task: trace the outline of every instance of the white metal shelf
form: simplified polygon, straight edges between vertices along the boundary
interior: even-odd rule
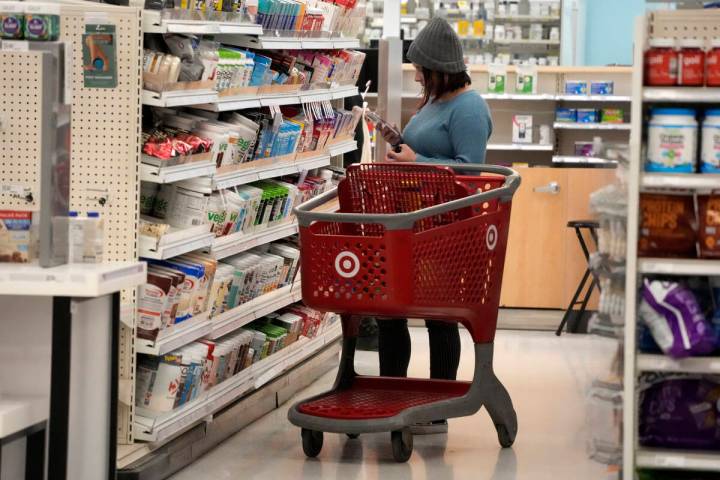
[[[142,28],[144,33],[172,33],[195,34],[199,35],[206,34],[231,34],[262,35],[262,25],[247,22],[218,21],[197,19],[183,19],[163,18],[162,11],[150,10],[144,10],[142,17]]]
[[[357,141],[353,139],[342,142],[331,144],[328,148],[329,152],[331,156],[337,156],[352,152],[357,150]]]
[[[553,127],[555,129],[584,130],[606,130],[627,131],[631,130],[631,123],[590,123],[568,122],[554,122]]]
[[[275,36],[268,34],[264,34],[259,36],[249,35],[217,35],[216,40],[228,45],[265,50],[292,50],[315,49],[333,49],[356,48],[360,48],[360,42],[358,38],[336,37],[293,37]]]
[[[658,258],[639,258],[637,263],[639,272],[646,274],[681,275],[714,276],[720,276],[720,260],[694,259]]]
[[[144,89],[142,92],[142,103],[145,105],[160,107],[170,107],[187,106],[203,104],[215,102],[219,99],[216,91],[209,89],[184,90],[161,92],[156,92]]]
[[[220,112],[262,107],[292,105],[317,101],[326,101],[335,100],[359,94],[357,86],[337,86],[339,87],[316,89],[290,93],[280,93],[256,95],[245,95],[226,97],[220,97],[216,96],[208,101],[188,103],[185,105],[195,105],[199,108],[210,111],[216,112]]]
[[[588,102],[618,102],[622,103],[625,102],[629,103],[633,100],[631,96],[615,95],[583,95],[561,94],[556,96],[556,100],[561,101]]]
[[[170,258],[196,250],[209,247],[215,238],[214,234],[209,232],[210,227],[206,224],[184,229],[173,229],[160,238],[151,237],[143,235],[138,235],[139,256],[143,258],[162,260]]]
[[[532,144],[514,144],[487,144],[487,151],[535,151],[550,152],[554,150],[554,145]]]
[[[521,39],[503,40],[499,40],[495,39],[494,42],[498,45],[531,45],[554,46],[560,46],[560,40],[538,39]]]
[[[669,469],[675,469],[705,471],[720,471],[720,452],[687,451],[663,449],[640,448],[637,450],[636,461],[637,467],[642,468]]]
[[[54,296],[75,297],[97,297],[116,292],[128,288],[133,288],[146,282],[146,264],[142,262],[110,262],[95,264],[69,264],[48,268],[42,268],[35,264],[0,263],[0,295]]]
[[[40,396],[30,396],[0,395],[0,440],[27,429],[47,420],[49,412],[49,398]]]
[[[291,345],[243,370],[231,378],[202,393],[199,397],[176,410],[154,417],[141,415],[150,413],[140,410],[136,416],[135,431],[136,439],[154,442],[162,442],[181,432],[186,430],[249,392],[259,389],[278,376],[297,365],[340,337],[340,322],[336,321],[314,339],[301,338]]]
[[[158,337],[155,341],[139,338],[136,341],[136,352],[152,355],[163,355],[177,349],[209,334],[213,328],[207,312],[194,316],[189,319],[161,331]]]
[[[647,87],[643,89],[643,100],[649,102],[668,102],[691,103],[720,103],[720,88],[714,87],[700,87],[696,88],[690,87]]]
[[[495,15],[494,19],[495,21],[524,23],[524,22],[547,23],[553,23],[560,22],[561,18],[558,16],[545,16],[523,15]]]
[[[637,361],[637,368],[639,371],[652,372],[681,372],[707,374],[720,374],[720,357],[693,357],[681,359],[675,359],[665,355],[659,354],[638,354]]]
[[[496,100],[500,101],[502,100],[525,101],[556,101],[556,95],[552,94],[522,94],[514,93],[516,94],[506,93],[500,94],[488,93],[484,93],[480,95],[486,100]]]
[[[641,173],[641,186],[644,188],[654,189],[661,188],[684,189],[709,190],[720,189],[720,174],[676,174],[654,173]]]
[[[215,163],[211,161],[209,162],[196,162],[189,164],[184,164],[167,167],[160,167],[143,163],[140,166],[140,179],[143,181],[162,184],[167,183],[171,183],[204,176],[212,176],[215,172]]]
[[[274,226],[260,231],[248,234],[240,232],[225,236],[216,238],[213,242],[210,250],[213,256],[217,259],[222,259],[248,250],[257,246],[266,244],[298,233],[298,224],[294,221]]]
[[[287,306],[301,300],[302,296],[302,290],[299,281],[295,283],[281,288],[261,296],[212,318],[212,330],[207,337],[213,340],[217,339],[242,327],[257,319]]]
[[[255,181],[283,176],[301,172],[305,170],[310,170],[330,165],[331,157],[330,153],[319,153],[317,156],[299,161],[289,162],[278,162],[272,165],[260,167],[253,169],[248,168],[215,175],[212,181],[212,188],[216,190],[230,188],[234,186],[250,183]]]
[[[616,165],[619,163],[614,160],[610,160],[602,158],[581,156],[553,156],[552,159],[553,163],[559,163],[557,164],[565,163],[576,164],[583,163],[581,164],[602,165]]]

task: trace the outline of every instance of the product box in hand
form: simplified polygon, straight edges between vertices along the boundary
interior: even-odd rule
[[[32,212],[22,211],[0,210],[0,262],[25,263],[29,261],[30,257],[30,250],[32,238]]]
[[[533,115],[514,115],[512,118],[512,139],[513,143],[526,143],[528,144],[533,142],[533,130],[532,132],[533,119]]]

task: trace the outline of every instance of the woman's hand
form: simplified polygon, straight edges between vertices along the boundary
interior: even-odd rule
[[[385,141],[390,144],[393,145],[400,143],[402,137],[398,134],[399,130],[396,125],[390,126],[389,124],[382,122],[379,126],[379,131]]]
[[[416,162],[416,154],[409,146],[405,144],[400,144],[400,152],[396,152],[391,149],[386,155],[385,162]]]

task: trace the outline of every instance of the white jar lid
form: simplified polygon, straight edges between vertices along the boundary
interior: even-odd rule
[[[702,39],[694,38],[687,38],[685,39],[681,39],[679,43],[681,48],[703,48],[704,46],[704,42]]]
[[[720,38],[715,38],[711,40],[711,46],[714,48],[720,48]]]
[[[650,39],[649,43],[650,47],[657,47],[661,48],[666,47],[671,47],[669,48],[675,47],[675,40],[671,38],[660,37],[662,38],[654,38]]]

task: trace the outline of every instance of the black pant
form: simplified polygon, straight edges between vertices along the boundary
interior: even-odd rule
[[[429,333],[430,355],[430,378],[439,379],[455,380],[460,360],[460,337],[457,323],[427,320],[426,325]],[[406,377],[411,353],[410,337],[406,319],[381,320],[377,321],[379,329],[379,352],[380,376]]]

